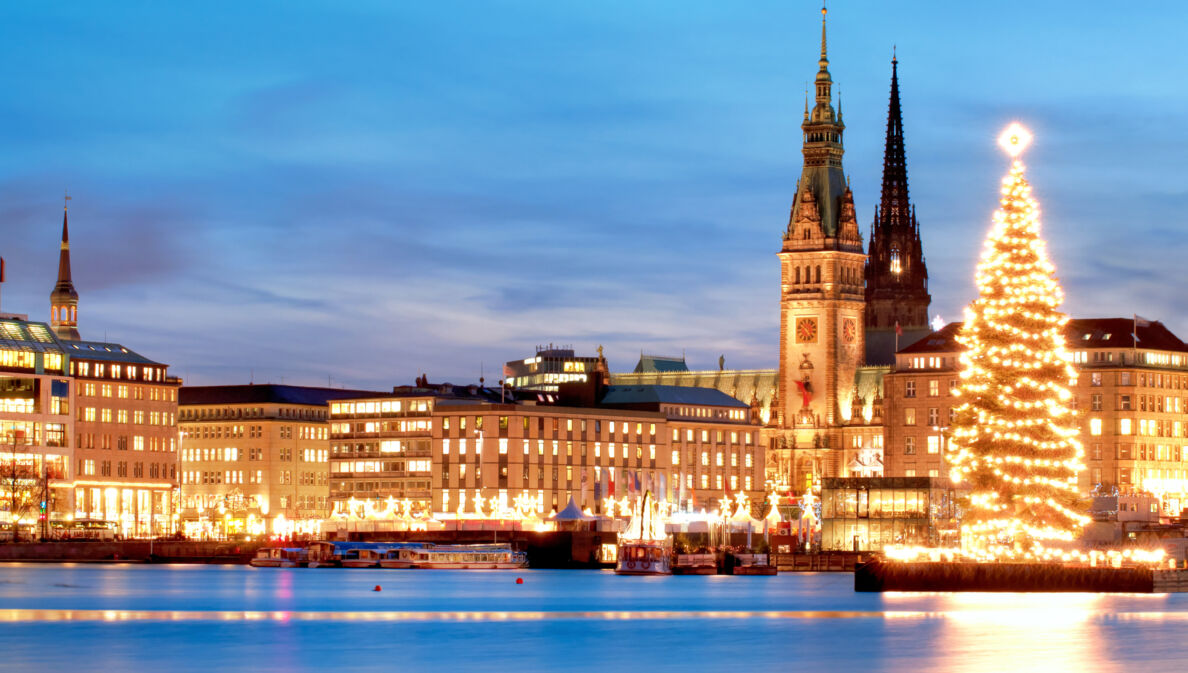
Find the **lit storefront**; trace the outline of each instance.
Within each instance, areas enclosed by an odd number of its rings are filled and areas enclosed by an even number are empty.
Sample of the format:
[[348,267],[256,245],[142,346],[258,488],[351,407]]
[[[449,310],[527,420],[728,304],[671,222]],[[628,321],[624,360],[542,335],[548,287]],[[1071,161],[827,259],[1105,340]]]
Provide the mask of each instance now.
[[887,478],[825,478],[822,483],[822,550],[857,551],[881,550],[887,544],[934,546],[951,543],[950,536],[955,538],[959,512],[955,501],[953,488],[947,479],[926,477],[891,477]]

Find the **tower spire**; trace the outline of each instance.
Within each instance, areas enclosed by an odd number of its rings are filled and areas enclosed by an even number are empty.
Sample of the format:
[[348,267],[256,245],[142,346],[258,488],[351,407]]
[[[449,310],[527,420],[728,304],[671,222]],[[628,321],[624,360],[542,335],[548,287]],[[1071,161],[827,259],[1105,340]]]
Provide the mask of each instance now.
[[64,210],[57,282],[51,294],[51,326],[60,338],[70,340],[79,340],[80,336],[77,327],[77,311],[78,295],[72,283],[68,226],[68,203],[71,198],[68,194],[64,196]]
[[821,41],[821,46],[820,59],[819,63],[822,70],[827,70],[828,63],[827,52],[826,25],[827,8],[823,5],[821,10],[822,16]]
[[909,199],[902,114],[897,69],[898,60],[893,46],[892,73],[886,131],[881,199],[872,226],[871,244],[866,274],[867,326],[873,328],[889,328],[897,324],[903,329],[927,327],[930,298],[927,291],[927,274],[915,211]]

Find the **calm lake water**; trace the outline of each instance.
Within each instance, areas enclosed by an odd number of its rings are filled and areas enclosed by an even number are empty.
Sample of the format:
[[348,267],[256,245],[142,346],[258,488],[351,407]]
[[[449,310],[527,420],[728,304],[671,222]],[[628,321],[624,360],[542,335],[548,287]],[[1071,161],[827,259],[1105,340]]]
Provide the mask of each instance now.
[[775,577],[620,577],[601,571],[443,571],[263,569],[226,566],[151,566],[0,564],[0,671],[342,672],[387,671],[829,671],[1142,671],[1186,670],[1188,658],[1188,595],[990,594],[855,594],[850,574],[788,574]]

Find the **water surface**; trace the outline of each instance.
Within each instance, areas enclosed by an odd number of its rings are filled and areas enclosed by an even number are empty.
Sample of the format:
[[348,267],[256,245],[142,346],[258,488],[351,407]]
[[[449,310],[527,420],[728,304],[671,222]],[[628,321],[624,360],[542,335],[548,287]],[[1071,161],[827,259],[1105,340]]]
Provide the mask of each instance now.
[[850,671],[1144,671],[1183,670],[1188,653],[1188,595],[996,594],[856,594],[849,574],[787,574],[774,577],[619,577],[603,571],[467,571],[258,569],[235,566],[158,566],[71,564],[0,564],[0,670],[7,671],[319,671]]

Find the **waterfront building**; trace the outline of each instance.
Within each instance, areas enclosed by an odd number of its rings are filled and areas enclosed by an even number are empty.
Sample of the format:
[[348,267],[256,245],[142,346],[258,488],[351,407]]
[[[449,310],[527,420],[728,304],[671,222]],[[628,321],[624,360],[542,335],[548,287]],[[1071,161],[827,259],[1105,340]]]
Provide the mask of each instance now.
[[176,390],[181,381],[168,375],[168,366],[145,357],[118,343],[83,340],[78,329],[77,294],[72,281],[67,214],[64,210],[57,279],[50,295],[50,325],[15,314],[0,315],[0,434],[7,447],[4,471],[12,478],[14,468],[39,484],[38,519],[45,510],[44,520],[95,519],[109,522],[118,534],[128,537],[163,535],[174,531],[173,493],[176,482]]
[[79,518],[98,519],[116,523],[117,531],[125,537],[165,536],[176,531],[174,493],[177,482],[177,391],[182,381],[168,375],[168,366],[143,356],[120,344],[79,340],[60,341],[68,360],[75,394],[74,451],[74,515]]
[[353,500],[383,510],[390,501],[406,502],[413,511],[474,512],[478,502],[490,511],[530,499],[543,514],[562,509],[571,497],[584,509],[602,514],[605,500],[650,492],[687,507],[713,509],[722,496],[744,492],[757,499],[763,497],[764,451],[747,405],[716,390],[662,386],[607,386],[605,359],[595,358],[586,381],[567,382],[554,393],[427,384],[397,388],[391,393],[336,401],[330,404],[331,501],[338,511]]
[[957,543],[958,503],[959,495],[947,478],[911,477],[885,477],[881,478],[825,478],[822,483],[821,506],[821,549],[829,551],[861,551],[880,550],[887,544],[918,546],[952,546]]
[[751,425],[748,406],[715,390],[661,386],[609,386],[597,406],[576,406],[530,403],[440,403],[433,414],[434,508],[439,511],[472,510],[476,496],[505,507],[524,497],[534,499],[541,514],[561,510],[571,497],[580,507],[597,514],[604,513],[605,499],[641,496],[646,491],[686,509],[714,509],[722,497],[742,492],[759,499],[763,491],[763,448],[758,442],[758,428]]
[[[4,510],[4,524],[10,524],[14,517],[31,525],[39,520],[43,500],[51,518],[63,518],[72,514],[73,480],[73,453],[70,440],[72,435],[74,390],[68,371],[68,358],[49,326],[40,322],[29,322],[24,315],[4,314],[0,316],[0,509]],[[17,502],[14,512],[12,507],[14,480]]]
[[423,379],[414,386],[398,386],[390,393],[376,393],[335,401],[330,404],[330,506],[332,511],[342,511],[345,504],[353,500],[380,506],[391,500],[406,501],[415,512],[431,511],[434,501],[432,493],[434,414],[438,406],[446,402],[482,403],[500,400],[508,392],[476,386],[432,385]]
[[562,384],[587,382],[600,357],[577,356],[572,348],[558,347],[551,344],[547,347],[538,346],[534,356],[521,360],[508,361],[504,366],[503,371],[505,385],[513,389],[552,393],[556,393]]
[[245,534],[291,535],[317,532],[319,523],[330,514],[330,464],[329,402],[366,395],[366,391],[270,384],[251,385],[189,386],[181,388],[179,406],[181,439],[179,483],[183,530],[189,537],[224,537]]
[[[1069,320],[1065,330],[1066,343],[1079,373],[1073,390],[1087,469],[1080,476],[1082,492],[1151,493],[1160,499],[1164,515],[1178,515],[1188,503],[1188,364],[1188,346],[1158,321],[1124,318]],[[948,468],[945,462],[950,423],[959,400],[952,393],[958,386],[960,347],[956,340],[961,323],[952,323],[898,353],[895,370],[885,378],[888,400],[885,463],[886,475],[946,477]]]

